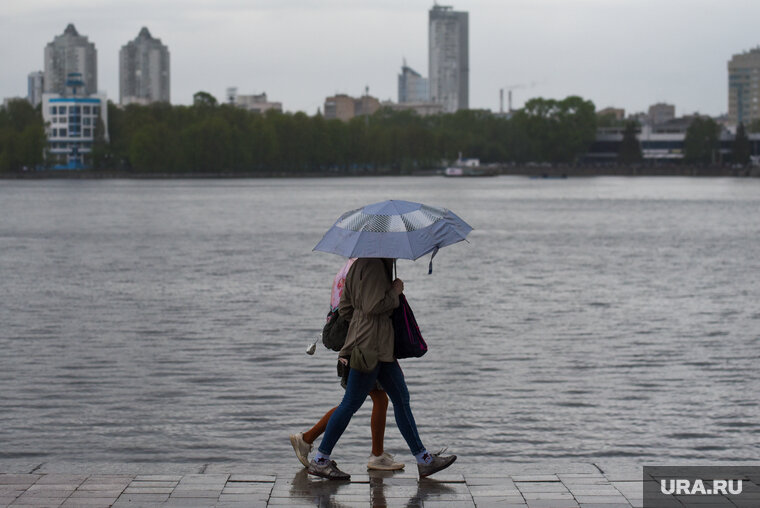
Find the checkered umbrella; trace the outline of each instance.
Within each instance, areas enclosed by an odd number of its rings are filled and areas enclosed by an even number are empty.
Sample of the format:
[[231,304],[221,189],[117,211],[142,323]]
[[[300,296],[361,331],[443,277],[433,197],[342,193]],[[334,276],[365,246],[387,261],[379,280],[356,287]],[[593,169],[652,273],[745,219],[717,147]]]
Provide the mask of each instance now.
[[408,259],[414,260],[432,251],[434,257],[439,248],[465,240],[472,227],[448,209],[434,207],[407,201],[390,200],[370,205],[344,213],[327,232],[314,250],[337,254],[348,258],[369,257]]

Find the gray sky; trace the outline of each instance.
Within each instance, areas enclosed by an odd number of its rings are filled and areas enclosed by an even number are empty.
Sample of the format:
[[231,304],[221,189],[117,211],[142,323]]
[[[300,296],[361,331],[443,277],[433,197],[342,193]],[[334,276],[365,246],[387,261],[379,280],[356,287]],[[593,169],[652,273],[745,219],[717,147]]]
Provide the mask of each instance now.
[[[0,12],[0,97],[26,96],[26,74],[43,68],[43,47],[71,23],[97,47],[99,88],[118,102],[118,54],[121,46],[136,36],[143,25],[171,51],[171,97],[174,104],[190,104],[194,91],[205,90],[222,100],[227,86],[237,86],[240,94],[267,93],[269,100],[282,102],[285,110],[315,113],[326,97],[337,92],[359,96],[367,85],[376,98],[397,100],[397,76],[404,56],[411,67],[427,77],[427,19],[432,0],[3,0]],[[499,89],[511,85],[528,85],[514,90],[514,107],[535,96],[558,98],[577,94],[596,103],[597,109],[609,106],[624,107],[627,113],[645,110],[651,104],[662,101],[675,104],[677,115],[698,112],[715,115],[727,112],[727,63],[731,55],[760,45],[760,2],[754,0],[462,0],[449,2],[438,2],[470,13],[470,108],[499,109]]]

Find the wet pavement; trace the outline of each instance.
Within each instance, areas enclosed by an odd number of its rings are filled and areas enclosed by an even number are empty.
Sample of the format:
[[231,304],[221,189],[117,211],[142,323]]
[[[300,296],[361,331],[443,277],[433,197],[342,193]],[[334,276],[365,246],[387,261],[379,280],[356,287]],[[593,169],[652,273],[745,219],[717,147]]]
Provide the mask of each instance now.
[[42,464],[29,467],[29,472],[17,472],[19,467],[10,468],[13,472],[0,473],[0,506],[22,506],[43,508],[74,507],[88,508],[101,507],[307,507],[461,507],[586,508],[641,507],[643,502],[641,467],[608,467],[591,464],[538,465],[512,464],[458,464],[429,478],[419,481],[415,466],[407,466],[408,471],[392,472],[367,472],[363,464],[340,464],[342,468],[353,475],[350,481],[338,482],[309,477],[303,468],[292,465],[273,467],[256,467],[214,464],[182,467],[180,473],[168,464],[165,468],[177,474],[159,472],[160,465],[76,464]]

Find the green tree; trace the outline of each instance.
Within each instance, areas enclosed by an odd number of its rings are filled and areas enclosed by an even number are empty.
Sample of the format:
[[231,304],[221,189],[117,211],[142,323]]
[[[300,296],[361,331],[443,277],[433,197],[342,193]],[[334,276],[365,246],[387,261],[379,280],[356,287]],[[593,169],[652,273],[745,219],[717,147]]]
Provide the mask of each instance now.
[[92,168],[96,170],[109,169],[113,169],[108,167],[111,162],[111,152],[105,136],[106,129],[102,118],[98,116],[95,123],[94,136],[92,150],[90,156]]
[[637,137],[637,128],[638,126],[636,122],[631,121],[626,124],[623,134],[623,137],[618,154],[618,161],[623,164],[634,164],[642,161],[642,151],[640,143]]
[[154,173],[172,172],[176,170],[179,157],[177,142],[173,133],[165,123],[158,123],[146,125],[132,136],[129,149],[129,159],[134,169],[139,172]]
[[524,129],[528,143],[527,160],[566,163],[573,162],[587,151],[596,136],[596,117],[594,104],[576,96],[571,96],[559,101],[552,99],[535,98],[528,101],[523,109],[517,112],[513,118],[517,129]]
[[25,100],[21,99],[10,100],[5,108],[0,108],[0,172],[15,172],[27,168],[33,168],[43,163],[45,147],[47,143],[45,131],[40,110],[33,107]]
[[684,141],[684,159],[687,163],[700,164],[709,164],[717,161],[719,126],[714,120],[708,117],[703,117],[697,116],[691,123],[687,129]]
[[737,129],[732,148],[732,162],[735,164],[747,165],[750,161],[751,153],[751,148],[750,141],[745,131],[744,124],[740,123]]
[[212,95],[207,92],[203,91],[197,91],[193,96],[193,105],[199,107],[214,107],[218,105],[217,99]]

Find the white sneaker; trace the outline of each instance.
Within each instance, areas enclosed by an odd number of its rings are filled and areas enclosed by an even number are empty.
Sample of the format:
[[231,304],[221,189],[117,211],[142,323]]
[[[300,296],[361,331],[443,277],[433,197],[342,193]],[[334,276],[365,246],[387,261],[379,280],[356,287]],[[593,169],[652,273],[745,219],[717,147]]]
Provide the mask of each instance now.
[[298,459],[304,466],[308,468],[310,464],[308,457],[308,454],[311,452],[313,445],[305,442],[303,439],[303,433],[299,433],[288,436]]
[[368,470],[378,470],[391,471],[400,470],[405,467],[405,463],[398,463],[394,462],[393,456],[386,452],[379,456],[371,455],[367,465]]

